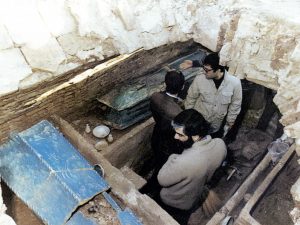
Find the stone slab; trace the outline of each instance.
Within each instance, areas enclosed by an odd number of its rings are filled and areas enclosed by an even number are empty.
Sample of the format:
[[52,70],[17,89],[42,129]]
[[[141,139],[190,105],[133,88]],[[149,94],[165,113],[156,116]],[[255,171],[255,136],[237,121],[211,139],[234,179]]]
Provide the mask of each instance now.
[[124,176],[133,183],[138,190],[142,188],[147,182],[146,180],[137,174],[132,170],[128,167],[126,166],[124,166],[120,169]]

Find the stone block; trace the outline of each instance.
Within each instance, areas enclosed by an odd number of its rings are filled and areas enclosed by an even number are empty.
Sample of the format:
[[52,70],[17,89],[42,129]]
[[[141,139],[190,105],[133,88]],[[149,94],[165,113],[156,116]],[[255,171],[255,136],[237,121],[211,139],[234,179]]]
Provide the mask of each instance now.
[[293,51],[292,55],[291,56],[290,60],[298,64],[300,61],[300,44],[299,42]]
[[14,43],[21,45],[25,44],[37,47],[42,45],[40,44],[43,43],[50,37],[50,33],[47,28],[38,11],[36,1],[32,0],[24,1],[15,0],[11,0],[11,1],[0,8],[1,19],[3,23],[7,29]]
[[39,10],[41,16],[47,27],[50,31],[52,35],[56,37],[72,32],[76,31],[76,22],[72,16],[67,6],[67,2],[66,1],[58,0],[45,0],[43,1],[38,1],[38,12]]
[[[225,58],[229,61],[230,67],[237,68],[232,71],[236,74],[245,74],[246,79],[273,89],[278,89],[288,75],[291,68],[291,63],[289,59],[294,50],[296,43],[293,33],[294,31],[293,24],[286,21],[286,25],[282,26],[282,20],[269,14],[270,13],[264,14],[249,9],[245,12],[240,11],[241,16],[237,18],[238,22],[231,38],[225,41],[225,45],[226,49],[222,51],[225,55]],[[229,49],[227,43],[229,43],[230,47]],[[231,58],[227,56],[231,54]],[[266,2],[265,6],[269,4]],[[285,90],[289,90],[286,87]]]
[[174,13],[176,6],[172,0],[164,0],[166,1],[161,1],[159,2],[159,6],[162,12],[165,12],[161,14],[163,25],[165,28],[170,27],[174,28],[172,27],[176,26],[176,22],[175,15],[177,13]]
[[285,133],[290,137],[298,139],[300,139],[300,121],[299,121],[295,123],[287,126],[284,129]]
[[46,80],[52,79],[53,75],[52,73],[42,72],[35,72],[23,79],[19,82],[19,89],[25,89],[32,86],[40,83]]
[[120,0],[122,1],[118,1],[117,6],[116,12],[119,17],[121,20],[124,26],[127,31],[131,31],[135,29],[136,27],[136,20],[134,15],[132,12],[134,5],[130,4],[131,2],[127,0]]
[[157,47],[164,44],[168,42],[169,35],[167,30],[164,29],[162,32],[154,34],[150,33],[144,33],[140,34],[140,39],[142,42],[143,47],[147,50],[152,48]]
[[58,41],[61,46],[66,54],[73,56],[74,56],[80,51],[87,51],[95,49],[97,47],[99,48],[99,52],[101,55],[102,51],[100,44],[99,46],[100,41],[99,39],[91,37],[87,37],[79,36],[77,33],[73,32],[71,33],[65,34],[57,38]]
[[67,63],[61,63],[58,68],[56,72],[57,73],[53,75],[55,76],[59,76],[67,72],[69,72],[74,69],[81,66],[81,64],[77,62],[71,62]]
[[99,61],[104,59],[104,56],[102,54],[102,50],[101,46],[99,46],[89,50],[82,50],[77,52],[76,55],[78,58],[86,62],[91,62],[96,60],[100,60]]
[[296,205],[296,206],[300,207],[300,179],[299,177],[295,184],[291,187],[291,193],[294,201]]
[[145,33],[143,32],[154,34],[161,32],[163,28],[162,12],[158,6],[149,2],[148,4],[139,4],[136,10],[137,16],[137,21],[138,25],[137,29],[138,29],[140,33]]
[[0,25],[0,50],[1,50],[13,47],[14,46],[10,36],[9,35],[5,27],[1,24]]
[[[192,37],[196,42],[200,43],[204,46],[213,51],[219,51],[218,47],[219,37],[220,32],[221,34],[221,29],[224,23],[227,23],[229,19],[218,7],[209,7],[204,10],[200,8],[197,10],[195,18],[194,24],[191,24],[190,21],[189,21],[183,24],[188,27],[190,26],[193,33]],[[215,15],[212,17],[207,17],[208,14],[213,15]],[[183,31],[183,32],[187,33],[190,31],[184,30]],[[214,29],[210,29],[210,27],[214,27]],[[189,20],[193,21],[190,17]]]
[[[115,15],[113,15],[109,3],[104,1],[90,0],[83,1],[77,0],[69,0],[68,3],[72,14],[76,19],[77,21],[79,34],[82,36],[89,36],[98,37],[102,40],[106,39],[106,38],[110,37],[110,31],[116,28],[115,21]],[[120,24],[122,24],[121,22],[120,20]]]
[[126,166],[123,166],[121,169],[121,171],[126,178],[132,182],[137,190],[141,189],[147,182],[146,180],[137,174],[132,170]]
[[[140,40],[143,35],[144,34],[139,34],[138,31],[134,30],[135,31],[125,31],[127,32],[123,35],[116,37],[112,42],[115,49],[121,54],[128,53],[132,52],[142,47],[143,47],[143,41]],[[151,47],[152,49],[155,44],[151,44],[156,42],[152,41],[150,41],[150,43],[148,42],[153,47]],[[158,33],[157,36],[159,37]],[[147,48],[146,46],[145,49]]]
[[[66,57],[61,47],[58,43],[56,39],[52,37],[47,40],[40,48],[33,48],[29,46],[25,46],[21,48],[22,51],[27,61],[33,69],[37,69],[51,72],[55,72],[57,69],[60,63],[62,63],[66,58]],[[42,58],[43,60],[40,59]]]
[[284,112],[284,115],[281,117],[280,122],[284,125],[286,126],[295,123],[300,120],[300,112],[292,109],[287,112]]
[[23,79],[27,76],[32,73],[31,69],[24,59],[24,58],[20,50],[16,48],[12,48],[14,49],[9,49],[0,51],[0,95],[3,94],[10,92],[15,91],[18,89],[19,80]]
[[295,208],[289,213],[295,225],[296,223],[296,225],[300,224],[300,210],[299,208]]
[[192,38],[188,35],[182,32],[181,31],[179,27],[175,26],[176,27],[168,28],[164,30],[169,30],[170,28],[169,35],[169,43],[174,43],[179,41],[180,42],[184,42]]

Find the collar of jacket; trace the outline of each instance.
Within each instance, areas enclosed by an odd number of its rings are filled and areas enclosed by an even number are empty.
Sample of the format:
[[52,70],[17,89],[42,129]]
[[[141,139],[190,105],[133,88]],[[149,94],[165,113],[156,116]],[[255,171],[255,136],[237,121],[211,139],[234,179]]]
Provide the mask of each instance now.
[[224,70],[224,76],[223,74],[224,77],[224,81],[223,79],[224,83],[225,83],[229,82],[230,78],[227,70]]
[[184,101],[179,97],[171,94],[167,92],[165,92],[166,94],[167,95],[178,100],[180,102]]
[[192,146],[193,147],[198,146],[202,146],[207,144],[211,142],[212,139],[210,135],[207,135],[199,141],[195,142]]
[[229,81],[228,77],[228,73],[225,69],[224,72],[223,76],[224,76],[222,83],[221,83],[219,88],[216,90],[220,91],[226,84],[227,83],[229,82],[228,79]]

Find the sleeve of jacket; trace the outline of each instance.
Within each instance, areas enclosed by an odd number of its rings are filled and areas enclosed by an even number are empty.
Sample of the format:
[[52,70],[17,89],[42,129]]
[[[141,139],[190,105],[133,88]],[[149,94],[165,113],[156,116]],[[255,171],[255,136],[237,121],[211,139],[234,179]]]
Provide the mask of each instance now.
[[200,95],[199,84],[199,76],[200,75],[196,76],[191,85],[189,88],[187,96],[185,102],[184,101],[185,109],[195,108],[194,107],[194,106],[196,102]]
[[159,184],[163,187],[168,187],[177,183],[184,179],[184,177],[181,168],[183,167],[179,166],[180,162],[180,155],[176,154],[171,154],[173,155],[170,155],[167,161],[160,170],[157,177]]
[[235,121],[239,113],[240,113],[242,101],[242,90],[241,81],[238,79],[234,87],[233,93],[232,100],[229,106],[228,111],[227,118],[226,120],[228,124],[232,125]]

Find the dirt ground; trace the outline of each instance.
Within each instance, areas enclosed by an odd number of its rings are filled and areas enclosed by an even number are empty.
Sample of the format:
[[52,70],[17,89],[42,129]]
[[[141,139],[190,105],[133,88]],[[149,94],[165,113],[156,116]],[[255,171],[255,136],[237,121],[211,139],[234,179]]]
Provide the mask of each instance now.
[[[229,145],[230,150],[232,151],[235,157],[235,161],[232,166],[238,169],[238,173],[236,173],[227,181],[228,173],[225,173],[214,190],[222,201],[223,206],[238,188],[255,167],[266,152],[267,145],[272,141],[272,137],[258,130],[243,128],[238,133],[236,141]],[[300,175],[300,170],[296,155],[289,162],[266,192],[261,201],[259,202],[251,215],[259,222],[263,225],[292,225],[293,223],[288,213],[293,209],[294,205],[290,191],[291,186],[294,184]],[[211,219],[205,216],[201,207],[200,207],[191,215],[188,225],[196,225],[205,224]],[[271,163],[268,168],[259,176],[257,180],[249,190],[250,193],[255,190],[271,170],[273,166]],[[230,216],[237,218],[240,211],[243,207],[245,203],[243,200],[233,211]]]
[[289,215],[289,213],[294,207],[294,203],[290,191],[291,187],[296,181],[300,175],[300,168],[298,163],[296,153],[275,180],[267,191],[262,199],[258,204],[252,215],[257,221],[264,225],[290,225],[294,224]]
[[95,198],[88,202],[89,203],[84,205],[78,210],[81,212],[89,218],[91,218],[96,221],[100,224],[107,225],[120,225],[120,223],[118,220],[117,214],[116,212],[109,204],[101,194],[100,194],[95,197]]

